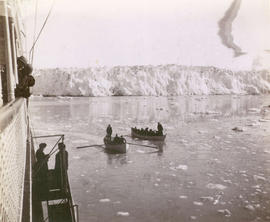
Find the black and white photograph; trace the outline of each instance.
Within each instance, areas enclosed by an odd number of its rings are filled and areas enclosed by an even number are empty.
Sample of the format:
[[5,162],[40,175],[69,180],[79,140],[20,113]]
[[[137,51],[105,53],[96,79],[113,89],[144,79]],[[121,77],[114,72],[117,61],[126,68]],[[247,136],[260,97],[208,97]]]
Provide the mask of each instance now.
[[270,0],[135,0],[0,0],[0,222],[213,222],[270,222]]

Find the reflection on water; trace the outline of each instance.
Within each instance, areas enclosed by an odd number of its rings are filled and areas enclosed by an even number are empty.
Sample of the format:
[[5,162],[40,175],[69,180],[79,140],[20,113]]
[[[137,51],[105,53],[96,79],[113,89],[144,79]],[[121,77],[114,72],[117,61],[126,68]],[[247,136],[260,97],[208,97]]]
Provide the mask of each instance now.
[[62,99],[54,98],[36,98],[32,99],[39,108],[35,112],[41,113],[42,121],[47,122],[57,119],[58,122],[62,122],[68,120],[73,122],[78,120],[86,122],[90,124],[92,122],[109,122],[113,119],[114,121],[123,123],[130,122],[142,125],[145,123],[156,123],[157,121],[170,122],[177,120],[178,121],[189,121],[204,117],[211,115],[220,116],[242,116],[247,114],[250,108],[257,108],[262,105],[265,98],[257,96],[213,96],[205,97],[196,96],[192,97],[119,97],[67,98]]
[[107,153],[107,164],[110,165],[118,166],[120,165],[127,164],[128,162],[128,158],[127,154],[117,154]]
[[[69,174],[74,200],[79,204],[80,221],[103,221],[158,222],[169,221],[174,222],[195,220],[205,222],[224,222],[254,221],[258,218],[265,222],[270,216],[268,209],[270,202],[269,198],[270,186],[268,181],[270,177],[269,164],[270,122],[268,122],[270,109],[263,112],[261,108],[270,104],[270,96],[195,96],[193,97],[112,97],[90,98],[33,98],[30,104],[34,135],[61,133],[65,134],[65,142],[70,157]],[[82,149],[76,149],[76,147],[94,144],[102,144],[108,123],[113,126],[113,134],[125,135],[127,142],[139,145],[130,145],[127,154],[107,154],[102,146]],[[130,126],[156,128],[158,121],[162,123],[167,137],[164,143],[138,140],[130,138]],[[236,132],[231,129],[237,126],[245,128],[244,132]],[[146,146],[155,146],[160,149],[155,149]]]

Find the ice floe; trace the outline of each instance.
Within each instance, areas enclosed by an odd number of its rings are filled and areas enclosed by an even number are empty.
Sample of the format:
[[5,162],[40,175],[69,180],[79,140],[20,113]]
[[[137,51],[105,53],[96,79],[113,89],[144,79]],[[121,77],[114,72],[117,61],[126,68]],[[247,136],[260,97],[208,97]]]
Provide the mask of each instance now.
[[202,206],[203,204],[203,203],[198,201],[194,201],[193,204],[198,206]]
[[231,129],[237,132],[242,132],[246,130],[242,127],[235,127]]
[[221,209],[217,211],[220,213],[225,215],[223,216],[229,217],[233,214],[227,209]]
[[177,169],[186,170],[188,169],[188,166],[186,165],[179,165],[175,168]]
[[110,199],[106,198],[102,199],[100,199],[99,202],[105,203],[106,202],[110,202]]
[[206,187],[209,189],[212,189],[223,190],[227,188],[226,186],[221,184],[217,184],[209,183],[209,185],[208,183]]
[[121,211],[117,212],[117,215],[120,216],[129,216],[130,215],[129,212],[124,212]]

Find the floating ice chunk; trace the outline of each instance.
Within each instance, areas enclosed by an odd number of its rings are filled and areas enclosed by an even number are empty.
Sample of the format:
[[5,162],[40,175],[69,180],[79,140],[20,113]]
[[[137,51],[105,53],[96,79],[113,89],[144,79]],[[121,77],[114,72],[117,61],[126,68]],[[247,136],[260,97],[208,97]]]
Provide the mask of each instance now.
[[232,215],[230,211],[227,209],[221,209],[219,210],[218,211],[218,212],[223,214],[227,217],[230,217]]
[[170,170],[176,171],[175,167],[169,167]]
[[270,150],[264,150],[264,153],[266,153],[270,154]]
[[261,110],[257,108],[251,108],[247,110],[249,111],[247,112],[250,112],[259,113]]
[[188,141],[184,139],[181,139],[180,142],[184,143],[188,143]]
[[129,212],[124,212],[121,211],[117,212],[117,215],[120,216],[129,216],[130,215]]
[[232,184],[232,181],[230,180],[223,180],[223,182],[227,183]]
[[199,134],[203,134],[207,133],[207,131],[199,130],[198,132]]
[[186,165],[179,165],[175,168],[177,169],[186,170],[188,169],[188,166]]
[[191,216],[189,217],[193,220],[196,220],[198,218],[195,216]]
[[138,153],[145,153],[145,151],[141,150],[137,150]]
[[270,120],[268,119],[259,119],[259,122],[269,122]]
[[246,126],[260,126],[260,123],[258,122],[249,122],[251,123],[247,123]]
[[215,197],[215,201],[214,199],[213,205],[214,205],[218,204],[221,198],[221,197],[224,193],[221,191],[220,190],[219,195],[218,193]]
[[266,178],[262,176],[254,175],[253,177],[255,181],[261,180],[264,181],[266,180]]
[[220,140],[221,137],[217,136],[212,137],[217,140]]
[[104,199],[100,199],[99,202],[105,203],[106,202],[110,202],[110,199],[106,198]]
[[227,187],[221,184],[217,184],[209,183],[209,185],[208,183],[206,187],[209,189],[214,189],[223,190],[227,188]]
[[214,198],[211,196],[203,196],[205,197],[200,197],[201,200],[205,202],[209,201],[210,202],[214,201]]
[[249,204],[250,205],[246,205],[245,208],[246,209],[251,210],[249,211],[254,211],[255,210],[254,206],[253,206]]
[[241,127],[235,127],[231,129],[237,132],[241,132],[245,131],[245,129]]
[[180,199],[187,199],[188,197],[184,195],[179,196]]
[[74,156],[71,158],[76,159],[80,159],[80,156]]
[[198,206],[202,206],[203,204],[203,203],[198,201],[194,201],[193,204]]
[[221,163],[222,162],[218,159],[216,158],[212,160],[217,163]]
[[220,115],[221,113],[221,112],[209,110],[205,112],[207,113],[205,114],[210,115]]

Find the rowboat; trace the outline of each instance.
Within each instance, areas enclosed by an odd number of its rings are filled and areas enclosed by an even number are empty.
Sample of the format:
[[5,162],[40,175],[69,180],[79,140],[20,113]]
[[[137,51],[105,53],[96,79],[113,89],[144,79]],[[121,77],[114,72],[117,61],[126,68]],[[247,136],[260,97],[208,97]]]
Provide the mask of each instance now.
[[110,139],[107,137],[104,138],[105,149],[110,152],[117,153],[126,153],[128,149],[128,144],[124,143],[116,144],[112,143],[113,137]]
[[144,140],[148,140],[159,141],[164,141],[166,137],[166,134],[161,136],[152,136],[142,135],[135,132],[133,128],[131,128],[131,136],[137,138]]

